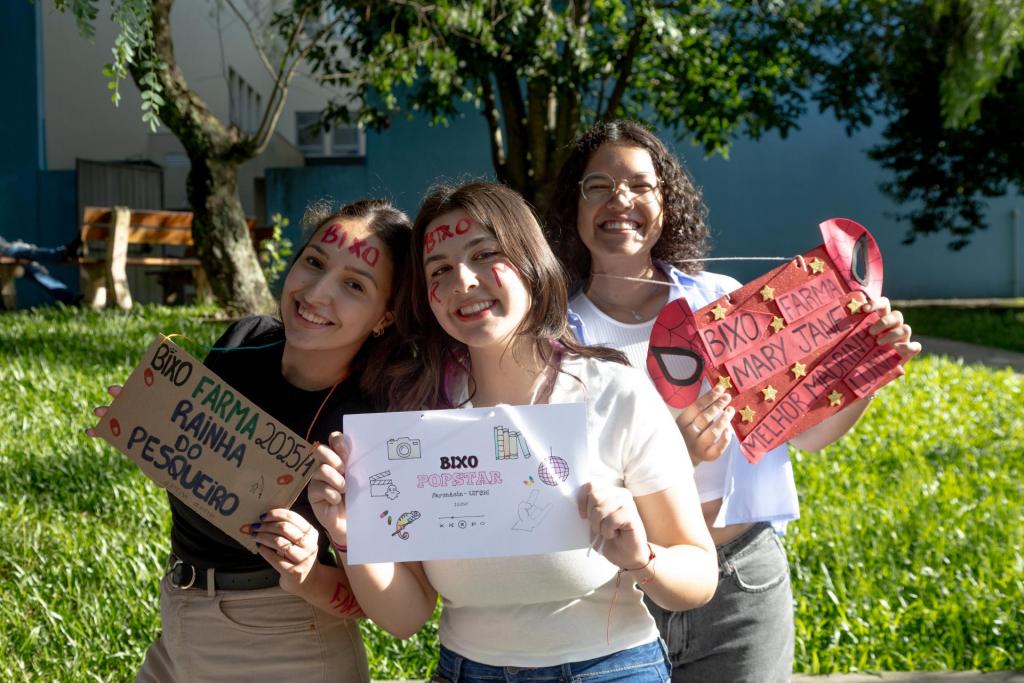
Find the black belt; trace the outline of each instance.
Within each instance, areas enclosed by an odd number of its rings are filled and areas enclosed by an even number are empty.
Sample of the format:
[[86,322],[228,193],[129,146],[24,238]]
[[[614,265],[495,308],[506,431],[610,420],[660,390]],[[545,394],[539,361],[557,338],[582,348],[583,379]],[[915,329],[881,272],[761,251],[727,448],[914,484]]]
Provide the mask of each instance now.
[[[214,588],[218,590],[256,590],[279,585],[280,576],[276,570],[268,566],[267,568],[242,572],[232,572],[214,569]],[[169,559],[170,567],[168,571],[172,586],[181,589],[195,589],[206,590],[208,586],[207,581],[207,569],[198,568],[184,561],[172,554]]]

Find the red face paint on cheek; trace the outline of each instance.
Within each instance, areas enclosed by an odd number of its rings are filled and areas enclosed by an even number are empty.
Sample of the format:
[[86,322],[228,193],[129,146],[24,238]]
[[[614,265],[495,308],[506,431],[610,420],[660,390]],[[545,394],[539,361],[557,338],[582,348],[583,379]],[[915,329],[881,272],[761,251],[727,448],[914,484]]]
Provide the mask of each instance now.
[[430,301],[439,304],[442,302],[437,295],[437,291],[439,287],[439,283],[436,282],[431,285],[430,294]]
[[496,283],[499,288],[503,288],[503,285],[501,281],[500,274],[505,271],[505,267],[499,264],[492,267],[492,271]]

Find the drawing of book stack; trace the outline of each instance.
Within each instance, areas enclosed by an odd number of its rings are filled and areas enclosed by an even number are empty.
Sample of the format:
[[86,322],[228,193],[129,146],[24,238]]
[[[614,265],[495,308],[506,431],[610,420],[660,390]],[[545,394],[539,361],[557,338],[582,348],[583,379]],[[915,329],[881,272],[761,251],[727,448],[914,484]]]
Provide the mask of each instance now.
[[521,454],[524,459],[529,459],[532,455],[526,441],[518,431],[512,431],[502,426],[494,427],[495,441],[495,454],[497,460],[517,459]]

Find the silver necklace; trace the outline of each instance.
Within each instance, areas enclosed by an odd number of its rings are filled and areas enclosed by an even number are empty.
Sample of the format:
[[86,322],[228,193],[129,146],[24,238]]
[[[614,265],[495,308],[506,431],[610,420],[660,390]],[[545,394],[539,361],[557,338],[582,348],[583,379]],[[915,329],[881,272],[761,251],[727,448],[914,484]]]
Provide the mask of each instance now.
[[610,308],[622,310],[630,313],[636,322],[643,322],[645,319],[638,310],[625,305],[611,302],[598,295],[592,289],[585,292],[586,296],[605,308]]

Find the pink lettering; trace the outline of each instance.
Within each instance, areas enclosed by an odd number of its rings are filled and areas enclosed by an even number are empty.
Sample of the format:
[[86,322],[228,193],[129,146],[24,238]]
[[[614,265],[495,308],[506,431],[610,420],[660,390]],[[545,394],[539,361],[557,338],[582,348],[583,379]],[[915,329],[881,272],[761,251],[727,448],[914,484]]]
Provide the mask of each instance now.
[[464,234],[470,230],[472,226],[472,221],[468,218],[465,217],[460,219],[456,224],[455,231],[458,235]]
[[380,251],[375,247],[369,245],[363,253],[363,259],[370,267],[375,267],[379,259]]
[[[347,232],[343,230],[343,225],[339,223],[330,225],[322,236],[320,240],[321,243],[329,244],[337,242],[339,250],[345,243],[347,239]],[[338,229],[342,229],[341,233]]]
[[348,249],[349,253],[354,253],[357,257],[361,257],[361,252],[366,240],[364,239],[354,238],[352,245]]

